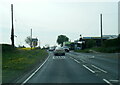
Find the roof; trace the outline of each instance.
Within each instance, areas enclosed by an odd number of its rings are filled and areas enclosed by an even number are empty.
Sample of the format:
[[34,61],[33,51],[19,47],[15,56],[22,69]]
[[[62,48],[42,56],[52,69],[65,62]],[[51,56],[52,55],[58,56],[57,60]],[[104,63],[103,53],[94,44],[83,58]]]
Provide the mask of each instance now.
[[117,35],[103,35],[103,37],[108,37],[108,39],[114,39],[118,37]]
[[[83,39],[101,39],[101,37],[83,37]],[[108,39],[108,37],[103,37],[103,39]]]

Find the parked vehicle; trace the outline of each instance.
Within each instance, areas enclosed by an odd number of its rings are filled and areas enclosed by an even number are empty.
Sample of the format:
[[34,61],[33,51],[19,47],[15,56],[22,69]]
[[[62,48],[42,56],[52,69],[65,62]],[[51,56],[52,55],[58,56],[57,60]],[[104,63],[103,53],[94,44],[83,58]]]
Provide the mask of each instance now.
[[65,51],[63,47],[56,47],[55,51],[54,49],[54,54],[55,56],[60,55],[65,55]]

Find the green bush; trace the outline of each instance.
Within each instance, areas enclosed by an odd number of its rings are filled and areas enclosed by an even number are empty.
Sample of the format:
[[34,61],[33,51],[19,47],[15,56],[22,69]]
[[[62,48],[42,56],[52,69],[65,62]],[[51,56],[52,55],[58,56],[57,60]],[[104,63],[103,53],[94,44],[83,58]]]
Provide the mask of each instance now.
[[116,38],[118,39],[106,40],[103,42],[103,47],[120,47],[120,43],[119,45],[120,41],[120,39]]
[[6,44],[2,44],[2,51],[5,52],[10,52],[15,50],[14,46],[13,48],[12,45]]
[[86,47],[89,48],[95,47],[96,45],[96,44],[95,40],[88,40],[86,43]]

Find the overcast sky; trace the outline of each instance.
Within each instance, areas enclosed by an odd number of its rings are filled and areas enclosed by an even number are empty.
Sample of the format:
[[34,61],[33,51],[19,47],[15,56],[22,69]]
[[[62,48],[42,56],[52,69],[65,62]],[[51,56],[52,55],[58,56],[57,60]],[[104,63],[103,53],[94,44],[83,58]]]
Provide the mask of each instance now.
[[103,16],[103,34],[106,35],[117,35],[118,33],[118,0],[10,0],[1,0],[0,3],[0,11],[1,9],[0,16],[0,43],[6,43],[10,44],[11,42],[10,38],[11,32],[11,3],[13,3],[14,11],[14,23],[15,35],[18,37],[15,37],[15,46],[22,45],[29,46],[25,44],[25,38],[30,35],[30,30],[32,27],[33,33],[33,37],[36,38],[40,39],[41,46],[46,45],[44,44],[56,45],[57,36],[63,34],[61,35],[66,35],[71,41],[78,39],[80,34],[84,37],[97,36],[95,37],[100,36],[100,15],[102,12]]

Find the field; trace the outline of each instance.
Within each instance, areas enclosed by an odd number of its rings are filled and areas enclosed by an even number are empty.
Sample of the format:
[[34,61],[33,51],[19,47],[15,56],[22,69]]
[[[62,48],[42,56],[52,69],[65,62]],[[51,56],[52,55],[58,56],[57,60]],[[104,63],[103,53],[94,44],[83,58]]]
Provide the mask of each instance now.
[[2,59],[2,82],[5,83],[10,83],[12,82],[17,78],[30,71],[31,70],[37,65],[45,60],[48,55],[49,54],[45,51],[47,50],[37,49],[32,49],[32,50],[29,48],[11,48],[11,46],[7,45],[9,46],[4,45],[6,46],[3,46]]

